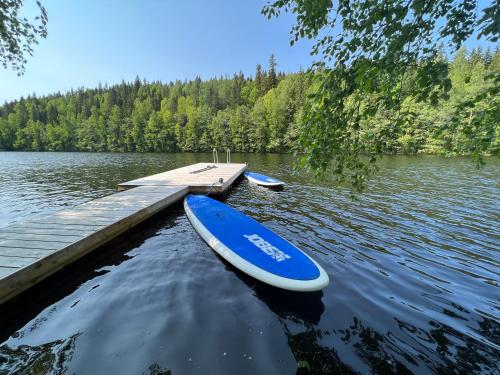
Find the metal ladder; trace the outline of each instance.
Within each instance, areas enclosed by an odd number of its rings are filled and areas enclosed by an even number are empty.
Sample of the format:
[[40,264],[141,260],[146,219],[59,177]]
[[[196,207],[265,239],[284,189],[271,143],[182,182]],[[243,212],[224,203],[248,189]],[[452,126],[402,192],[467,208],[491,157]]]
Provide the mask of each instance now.
[[[217,149],[215,147],[213,150],[213,162],[214,164],[218,164],[219,162]],[[227,148],[226,151],[226,164],[232,163],[231,162],[231,152],[229,148]]]
[[213,150],[213,162],[214,164],[218,164],[219,163],[218,159],[218,155],[217,150],[215,147]]

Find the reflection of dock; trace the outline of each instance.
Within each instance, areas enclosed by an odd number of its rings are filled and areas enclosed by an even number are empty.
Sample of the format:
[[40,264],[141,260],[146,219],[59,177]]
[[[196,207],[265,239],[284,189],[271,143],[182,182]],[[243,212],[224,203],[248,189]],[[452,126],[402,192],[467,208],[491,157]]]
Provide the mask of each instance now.
[[231,185],[245,170],[245,164],[212,164],[200,163],[120,184],[119,189],[125,191],[85,203],[78,206],[41,217],[16,223],[0,230],[0,303],[4,302],[104,244],[181,199],[189,192],[200,193],[221,193],[227,190]]

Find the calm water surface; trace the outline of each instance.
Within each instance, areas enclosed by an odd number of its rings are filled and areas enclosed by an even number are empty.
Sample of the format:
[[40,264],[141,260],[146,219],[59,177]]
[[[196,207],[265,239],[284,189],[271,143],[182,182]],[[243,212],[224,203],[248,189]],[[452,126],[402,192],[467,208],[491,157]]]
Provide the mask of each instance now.
[[[240,182],[225,198],[226,203],[254,217],[315,257],[328,271],[332,282],[322,293],[298,294],[282,292],[254,281],[218,258],[193,230],[179,204],[109,244],[8,305],[0,307],[0,373],[153,374],[214,374],[375,373],[499,373],[500,350],[499,235],[500,162],[495,158],[478,173],[469,160],[432,157],[388,157],[381,163],[381,171],[357,202],[349,200],[349,191],[323,183],[314,183],[293,171],[292,157],[278,155],[234,155],[233,161],[247,161],[252,170],[267,173],[289,183],[280,193]],[[40,215],[113,193],[117,183],[199,161],[211,160],[211,155],[169,154],[0,153],[0,228],[34,215]]]

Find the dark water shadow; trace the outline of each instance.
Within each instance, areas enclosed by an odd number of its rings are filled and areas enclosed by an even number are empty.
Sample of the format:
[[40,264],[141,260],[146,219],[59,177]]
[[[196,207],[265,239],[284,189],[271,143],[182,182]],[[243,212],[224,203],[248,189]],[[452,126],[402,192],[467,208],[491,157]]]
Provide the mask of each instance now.
[[240,271],[214,252],[221,262],[225,264],[227,270],[232,272],[254,292],[254,296],[264,303],[276,316],[287,338],[288,345],[297,363],[297,369],[296,374],[357,374],[350,367],[344,364],[335,350],[321,345],[322,338],[330,333],[320,329],[318,325],[325,310],[325,306],[322,300],[324,291],[308,292],[298,292],[281,289],[268,285]]
[[232,272],[251,289],[254,291],[254,295],[268,306],[268,308],[280,317],[284,319],[291,317],[310,324],[317,325],[325,309],[322,299],[323,295],[323,291],[309,292],[298,292],[286,290],[271,286],[256,279],[246,274],[235,267],[215,252],[212,253],[224,264],[227,270]]
[[261,191],[269,191],[280,192],[284,190],[285,188],[285,186],[284,185],[272,186],[267,186],[255,184],[256,183],[247,182],[250,187],[253,188],[258,189]]
[[166,226],[171,226],[182,211],[182,205],[180,201],[168,208],[168,213],[162,211],[98,248],[10,300],[0,305],[0,342],[4,342],[15,332],[21,328],[38,315],[41,311],[74,292],[84,283],[89,280],[109,272],[103,268],[117,265],[132,258],[128,253],[142,245],[146,240],[154,235],[157,231]]
[[281,185],[277,186],[259,186],[267,190],[273,191],[276,192],[281,192],[285,189],[284,185]]

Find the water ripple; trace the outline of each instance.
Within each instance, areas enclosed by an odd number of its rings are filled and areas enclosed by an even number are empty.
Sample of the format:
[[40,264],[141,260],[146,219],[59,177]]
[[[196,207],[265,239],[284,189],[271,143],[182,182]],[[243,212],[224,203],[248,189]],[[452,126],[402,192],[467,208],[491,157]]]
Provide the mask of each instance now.
[[[200,374],[209,373],[277,374],[301,372],[320,373],[498,373],[500,344],[499,253],[499,164],[496,158],[478,172],[468,160],[433,157],[387,157],[366,193],[353,202],[347,189],[334,187],[327,181],[313,182],[306,175],[295,172],[289,155],[235,155],[234,161],[247,161],[252,170],[270,174],[289,183],[280,193],[253,186],[244,180],[224,198],[227,203],[256,218],[316,258],[325,268],[333,281],[323,292],[301,295],[268,287],[240,273],[215,255],[192,229],[180,205],[122,237],[40,286],[24,303],[21,313],[15,306],[0,306],[1,325],[0,372],[30,373],[38,369],[55,373],[109,373]],[[164,154],[0,153],[0,227],[33,215],[40,215],[114,192],[117,183],[194,162],[210,160],[210,155]]]

